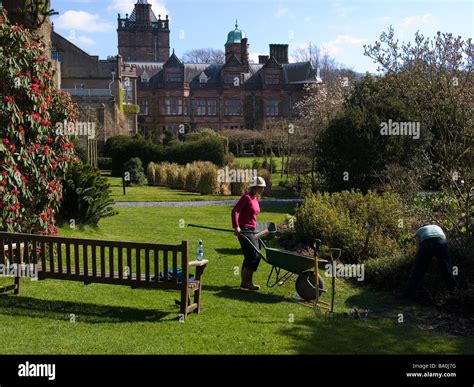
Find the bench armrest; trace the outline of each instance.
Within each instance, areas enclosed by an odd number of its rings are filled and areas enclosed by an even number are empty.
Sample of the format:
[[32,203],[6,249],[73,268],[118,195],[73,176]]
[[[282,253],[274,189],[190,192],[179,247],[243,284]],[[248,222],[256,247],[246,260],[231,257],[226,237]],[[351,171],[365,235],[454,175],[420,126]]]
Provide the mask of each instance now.
[[203,267],[207,266],[207,265],[209,261],[207,260],[197,261],[199,260],[195,260],[188,263],[188,267]]

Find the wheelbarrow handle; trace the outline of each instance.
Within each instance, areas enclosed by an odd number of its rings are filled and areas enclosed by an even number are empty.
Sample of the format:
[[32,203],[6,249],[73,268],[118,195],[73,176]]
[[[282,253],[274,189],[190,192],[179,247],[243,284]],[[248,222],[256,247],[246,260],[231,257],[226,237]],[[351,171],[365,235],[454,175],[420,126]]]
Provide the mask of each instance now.
[[322,241],[320,239],[316,239],[313,245],[315,252],[318,252],[322,244]]

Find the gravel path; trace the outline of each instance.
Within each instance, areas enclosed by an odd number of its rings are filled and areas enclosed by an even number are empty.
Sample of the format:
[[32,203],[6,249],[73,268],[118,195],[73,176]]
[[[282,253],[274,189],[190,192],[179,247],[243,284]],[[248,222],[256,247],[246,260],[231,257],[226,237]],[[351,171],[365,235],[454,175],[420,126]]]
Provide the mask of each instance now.
[[[119,202],[115,203],[115,207],[196,207],[219,206],[234,206],[237,202],[237,200],[219,200],[217,201],[194,201],[172,202]],[[259,204],[268,205],[266,204],[273,205],[296,204],[302,203],[302,199],[276,199],[272,200],[271,199],[267,200],[262,200]]]

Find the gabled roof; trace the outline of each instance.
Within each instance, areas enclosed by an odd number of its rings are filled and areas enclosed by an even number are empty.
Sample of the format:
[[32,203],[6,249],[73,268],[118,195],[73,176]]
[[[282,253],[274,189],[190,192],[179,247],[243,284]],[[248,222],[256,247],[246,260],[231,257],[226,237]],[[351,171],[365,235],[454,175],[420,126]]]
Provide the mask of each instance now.
[[[146,1],[148,0],[138,0],[133,11],[129,18],[130,21],[137,21],[136,6],[137,5],[146,5],[150,4]],[[153,11],[150,6],[149,14],[151,23],[152,22],[158,22],[158,20],[155,15]]]
[[310,62],[300,62],[298,63],[282,64],[286,80],[286,82],[293,84],[299,84],[318,83],[316,77],[316,71],[313,67]]
[[282,66],[272,55],[269,60],[267,60],[264,66],[266,68],[281,68]]
[[163,67],[180,67],[184,66],[180,59],[179,59],[173,51],[172,55],[170,57],[163,65]]
[[242,66],[242,64],[237,57],[236,57],[234,53],[225,64],[224,67],[238,67]]

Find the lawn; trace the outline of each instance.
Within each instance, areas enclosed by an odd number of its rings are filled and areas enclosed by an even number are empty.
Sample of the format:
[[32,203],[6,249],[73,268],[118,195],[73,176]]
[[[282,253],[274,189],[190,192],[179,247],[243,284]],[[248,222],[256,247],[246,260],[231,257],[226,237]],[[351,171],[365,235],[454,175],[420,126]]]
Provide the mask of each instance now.
[[[179,208],[120,208],[117,216],[103,220],[98,229],[75,230],[65,227],[60,230],[60,235],[104,239],[176,243],[184,239],[189,240],[191,254],[196,251],[198,239],[203,239],[205,258],[211,261],[204,277],[203,312],[199,315],[192,314],[184,324],[178,321],[178,310],[173,301],[180,296],[176,291],[152,290],[134,290],[127,287],[94,284],[86,286],[80,283],[50,280],[40,281],[24,281],[23,292],[19,297],[11,294],[0,295],[0,334],[2,338],[2,353],[55,354],[389,354],[450,354],[473,353],[474,341],[472,337],[455,337],[418,327],[417,316],[427,313],[426,308],[397,303],[389,294],[370,292],[340,279],[336,299],[336,310],[341,317],[334,321],[329,321],[305,306],[286,301],[284,297],[295,297],[293,283],[255,293],[239,289],[239,279],[234,270],[242,261],[237,240],[231,235],[214,231],[179,227],[179,221],[229,228],[230,224],[229,207]],[[268,206],[263,206],[259,221],[279,221],[293,208],[286,206]],[[352,308],[372,310],[367,320],[357,320],[342,315]],[[263,286],[270,268],[263,262],[255,279]],[[405,323],[397,323],[399,312],[404,314]],[[11,283],[11,279],[3,278],[0,283]]]

